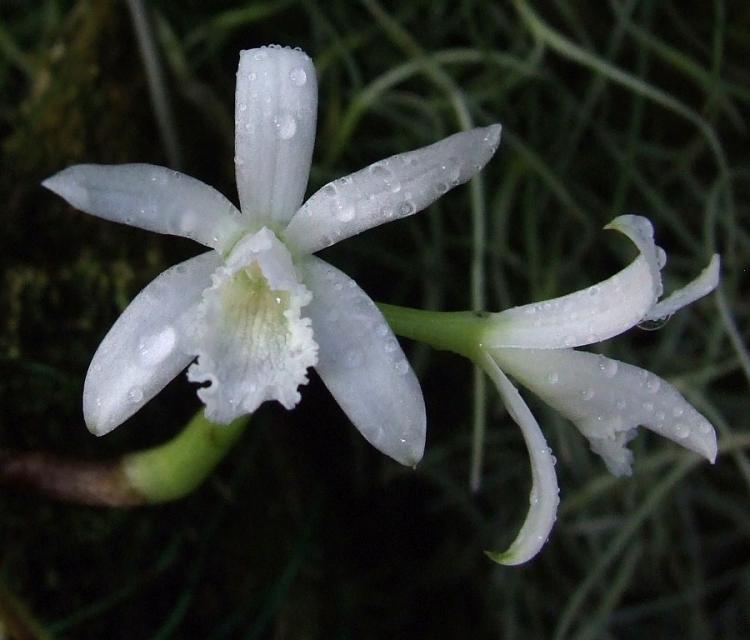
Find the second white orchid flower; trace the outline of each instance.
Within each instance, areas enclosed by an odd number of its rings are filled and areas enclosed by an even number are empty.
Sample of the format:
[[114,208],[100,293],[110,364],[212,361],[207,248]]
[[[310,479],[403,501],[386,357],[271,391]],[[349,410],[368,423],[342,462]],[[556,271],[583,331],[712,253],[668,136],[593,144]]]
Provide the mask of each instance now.
[[197,180],[165,168],[142,164],[112,166],[78,165],[64,170],[42,183],[80,210],[110,220],[193,239],[213,249],[163,272],[136,297],[110,330],[93,358],[84,386],[84,416],[89,429],[100,436],[119,426],[197,357],[187,373],[192,381],[210,383],[198,391],[209,419],[222,424],[256,409],[263,401],[276,399],[289,409],[300,400],[298,387],[307,382],[307,369],[313,365],[346,414],[370,443],[403,464],[414,465],[422,458],[425,440],[425,408],[418,381],[382,313],[351,278],[311,254],[364,230],[420,211],[450,189],[470,179],[492,157],[500,141],[499,124],[456,134],[425,148],[389,158],[322,187],[301,206],[308,179],[315,135],[318,84],[311,59],[302,51],[272,46],[242,52],[237,76],[235,165],[241,212],[217,191]]
[[623,332],[641,322],[662,319],[713,290],[719,282],[719,256],[714,255],[706,269],[695,280],[659,303],[662,287],[660,272],[667,255],[654,243],[652,225],[646,218],[628,215],[616,218],[608,227],[626,234],[637,246],[641,255],[623,270],[599,284],[559,298],[514,308],[490,316],[481,333],[478,360],[496,385],[509,412],[522,429],[532,464],[532,485],[529,514],[519,534],[506,552],[489,554],[503,564],[519,564],[533,557],[545,543],[555,520],[559,500],[553,455],[532,413],[505,374],[510,375],[575,424],[614,475],[629,475],[633,457],[627,446],[640,424],[714,462],[718,448],[714,428],[672,385],[648,371],[599,355],[577,351],[572,348],[599,342]]
[[719,276],[719,257],[714,254],[707,268],[692,282],[659,303],[662,292],[661,271],[667,256],[654,242],[651,222],[640,216],[620,216],[607,227],[623,232],[635,243],[641,254],[628,267],[601,283],[562,297],[510,309],[499,313],[438,312],[379,305],[397,333],[467,357],[483,368],[494,382],[511,417],[520,426],[531,460],[532,480],[528,515],[515,540],[505,552],[487,552],[493,560],[505,564],[518,565],[531,559],[546,542],[555,520],[559,501],[554,457],[534,416],[509,378],[508,374],[572,421],[589,441],[593,451],[601,455],[610,471],[616,475],[630,474],[632,455],[627,446],[640,424],[713,461],[717,453],[716,433],[707,419],[695,410],[673,386],[648,371],[599,355],[581,352],[572,348],[606,340],[642,322],[662,319],[715,289]]

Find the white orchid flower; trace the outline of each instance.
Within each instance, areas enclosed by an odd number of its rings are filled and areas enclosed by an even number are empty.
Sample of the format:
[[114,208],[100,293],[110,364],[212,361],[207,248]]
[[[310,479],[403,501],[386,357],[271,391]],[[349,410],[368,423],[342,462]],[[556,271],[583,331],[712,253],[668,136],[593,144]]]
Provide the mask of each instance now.
[[187,374],[191,381],[210,384],[197,391],[209,419],[220,424],[254,411],[263,401],[276,399],[288,409],[300,401],[299,386],[307,382],[307,369],[313,365],[348,417],[373,446],[405,465],[415,465],[422,457],[425,438],[425,409],[419,383],[385,319],[370,298],[349,277],[311,254],[361,231],[421,211],[453,186],[466,182],[487,163],[497,149],[502,128],[498,125],[459,133],[421,149],[391,157],[324,186],[301,205],[308,180],[315,134],[318,84],[311,59],[301,51],[272,46],[242,52],[237,75],[235,164],[241,212],[213,188],[173,170],[144,164],[71,166],[42,183],[83,212],[150,230],[191,238],[213,249],[163,272],[134,299],[101,343],[86,376],[83,400],[84,416],[89,429],[98,436],[110,432],[138,410],[196,357]]
[[503,564],[521,564],[536,555],[547,539],[554,522],[559,501],[554,458],[532,413],[505,374],[510,375],[571,421],[589,441],[592,450],[601,456],[609,470],[617,476],[631,474],[632,452],[626,447],[640,424],[714,462],[717,451],[716,435],[711,423],[687,402],[674,386],[650,372],[612,359],[571,349],[611,338],[642,322],[661,319],[714,290],[719,280],[719,258],[716,254],[698,278],[659,303],[662,288],[660,272],[667,257],[654,243],[652,225],[645,217],[621,216],[607,226],[626,234],[637,246],[641,255],[626,268],[598,285],[555,299],[514,308],[492,315],[481,338],[480,362],[495,383],[510,414],[522,429],[532,464],[532,486],[529,512],[520,533],[506,552],[489,554]]

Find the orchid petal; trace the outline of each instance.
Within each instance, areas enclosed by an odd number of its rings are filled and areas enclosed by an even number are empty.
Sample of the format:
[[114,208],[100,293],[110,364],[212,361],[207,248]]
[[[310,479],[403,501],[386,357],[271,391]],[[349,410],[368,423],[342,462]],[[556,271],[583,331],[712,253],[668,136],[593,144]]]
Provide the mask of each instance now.
[[219,251],[227,249],[243,231],[243,222],[238,211],[223,195],[201,181],[164,167],[146,164],[100,165],[83,164],[71,166],[45,180],[42,185],[63,198],[71,205],[87,213],[109,220],[157,232],[187,237]]
[[508,412],[521,429],[529,453],[532,470],[532,486],[529,499],[530,503],[529,511],[518,535],[505,552],[487,552],[488,556],[496,562],[506,565],[516,565],[524,563],[535,556],[547,540],[556,519],[557,508],[559,504],[559,492],[552,453],[536,420],[517,390],[491,357],[485,353],[481,363],[487,373],[496,385]]
[[411,215],[425,208],[452,188],[467,181],[481,169],[495,153],[500,140],[501,126],[497,124],[452,135],[436,143],[411,152],[395,155],[328,184],[311,196],[295,215],[284,233],[285,239],[301,253],[312,253],[365,230],[393,220]]
[[486,348],[519,348],[554,349],[577,346],[599,342],[621,333],[642,321],[661,293],[661,281],[658,263],[658,249],[653,241],[653,229],[647,219],[636,216],[621,216],[607,226],[626,234],[639,248],[642,254],[627,267],[601,283],[559,298],[509,309],[491,316],[492,321],[481,341]]
[[210,275],[222,261],[216,252],[210,251],[172,267],[163,272],[139,293],[116,321],[97,350],[89,367],[84,386],[83,407],[85,422],[92,433],[102,436],[114,429],[137,411],[183,369],[195,355],[185,350],[185,336],[202,292],[210,283]]
[[625,446],[640,424],[713,462],[717,451],[716,434],[710,422],[690,405],[674,386],[648,371],[599,355],[572,350],[494,349],[491,353],[500,366],[543,400],[573,422],[590,441],[592,449],[603,457],[610,471],[616,475],[629,475],[632,456]]
[[265,47],[241,52],[236,87],[236,104],[235,165],[240,202],[243,213],[257,223],[277,227],[284,226],[301,204],[307,185],[315,137],[317,102],[317,84],[314,66],[310,58],[302,51],[277,47]]
[[683,287],[675,291],[666,298],[654,305],[643,319],[651,321],[658,320],[668,317],[680,309],[688,305],[713,291],[718,286],[720,266],[720,259],[718,254],[714,254],[706,268],[692,281]]
[[303,265],[305,280],[313,293],[313,300],[307,308],[320,349],[317,370],[325,384],[354,425],[375,448],[405,465],[414,466],[422,459],[426,433],[425,407],[419,383],[390,327],[371,299],[346,275],[319,259],[310,256]]
[[299,280],[289,252],[268,228],[264,228],[255,234],[248,234],[237,244],[221,267],[217,269],[197,311],[194,329],[186,341],[192,353],[197,354],[198,360],[188,369],[188,379],[194,382],[209,382],[210,386],[198,389],[198,395],[206,405],[205,416],[213,422],[227,424],[241,415],[254,412],[261,403],[267,400],[277,400],[287,409],[294,407],[300,399],[299,386],[307,382],[307,369],[316,363],[317,350],[309,320],[302,316],[301,310],[310,300],[311,294]]

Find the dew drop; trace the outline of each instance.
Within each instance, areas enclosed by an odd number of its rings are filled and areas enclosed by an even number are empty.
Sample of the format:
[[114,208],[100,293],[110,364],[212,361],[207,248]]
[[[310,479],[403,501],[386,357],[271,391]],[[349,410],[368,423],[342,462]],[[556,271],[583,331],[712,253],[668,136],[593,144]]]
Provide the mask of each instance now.
[[396,181],[395,181],[390,184],[390,189],[391,193],[397,193],[401,190],[401,186],[400,182]]
[[559,374],[555,372],[549,372],[547,376],[547,380],[549,383],[553,385],[558,384],[559,380]]
[[414,204],[409,201],[405,201],[400,205],[399,210],[399,216],[406,216],[410,215],[414,213],[415,209]]
[[676,419],[684,414],[684,409],[679,406],[675,406],[672,411],[672,414]]
[[338,208],[337,213],[337,218],[342,222],[348,222],[352,220],[355,216],[355,209],[353,205],[343,205]]
[[305,85],[307,81],[307,74],[303,69],[299,67],[295,67],[290,71],[289,76],[292,84],[298,87],[301,87]]
[[676,437],[680,439],[686,439],[689,435],[689,430],[685,424],[681,423],[676,423],[673,428],[673,432]]
[[383,217],[388,218],[392,218],[394,214],[394,210],[392,207],[385,205],[387,206],[382,207],[380,212]]
[[144,396],[143,390],[137,386],[133,386],[128,392],[128,397],[129,401],[133,403],[137,403],[141,402]]
[[163,172],[159,171],[155,171],[151,176],[151,181],[156,183],[162,186],[166,185],[168,181],[167,175]]
[[295,119],[291,114],[285,113],[278,116],[274,119],[278,137],[283,140],[289,140],[295,135],[297,128],[297,124]]
[[443,182],[438,182],[435,186],[435,191],[439,194],[443,194],[447,192],[448,190],[448,185]]
[[592,399],[594,397],[595,393],[593,389],[591,388],[587,388],[581,391],[581,397],[584,401],[588,401]]
[[336,188],[333,184],[329,184],[324,187],[323,186],[322,192],[325,196],[330,197],[334,197],[336,194]]
[[139,342],[138,351],[140,359],[145,366],[153,366],[161,362],[169,356],[173,351],[177,341],[177,335],[175,331],[172,327],[168,326],[155,335],[144,338]]
[[394,368],[398,375],[405,375],[409,370],[409,365],[406,359],[402,359],[395,363]]
[[615,361],[607,358],[603,356],[600,356],[599,367],[603,374],[605,378],[613,378],[616,374],[618,370],[618,363]]
[[238,109],[241,112],[245,112],[247,109],[247,104],[243,102],[239,104]]
[[699,426],[698,429],[701,434],[706,435],[710,434],[712,432],[712,428],[710,424],[706,421],[702,421]]
[[571,347],[575,344],[576,340],[576,337],[572,335],[570,335],[566,337],[565,336],[564,343],[566,347]]
[[257,52],[254,56],[254,59],[260,61],[260,60],[264,60],[267,56],[267,54],[263,51],[259,51],[261,52]]
[[646,387],[649,393],[653,394],[657,393],[661,386],[661,382],[659,378],[654,376],[650,378],[646,383]]
[[398,350],[399,346],[397,341],[395,339],[391,339],[385,343],[384,350],[387,353],[392,353]]

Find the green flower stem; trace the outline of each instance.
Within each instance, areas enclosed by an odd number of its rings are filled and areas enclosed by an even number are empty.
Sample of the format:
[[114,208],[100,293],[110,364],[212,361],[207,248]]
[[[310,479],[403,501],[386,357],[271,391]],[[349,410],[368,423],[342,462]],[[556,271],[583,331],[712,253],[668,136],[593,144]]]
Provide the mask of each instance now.
[[377,305],[396,334],[428,344],[437,349],[452,351],[477,362],[482,341],[481,337],[486,332],[487,318],[481,314],[470,312],[442,312],[421,310],[385,304]]
[[[179,434],[166,443],[153,448],[129,454],[123,457],[120,468],[130,488],[148,503],[158,503],[178,499],[190,493],[208,476],[241,435],[251,416],[244,416],[225,426],[212,423],[200,411]],[[435,312],[382,304],[379,307],[395,332],[399,335],[421,341],[438,349],[452,351],[477,362],[482,335],[487,323],[486,317],[470,312]]]
[[241,435],[251,416],[242,416],[228,425],[218,425],[207,420],[201,409],[180,433],[166,443],[156,447],[126,455],[122,460],[121,467],[129,483],[135,491],[142,495],[147,503],[157,503],[178,499],[190,493],[207,477]]

